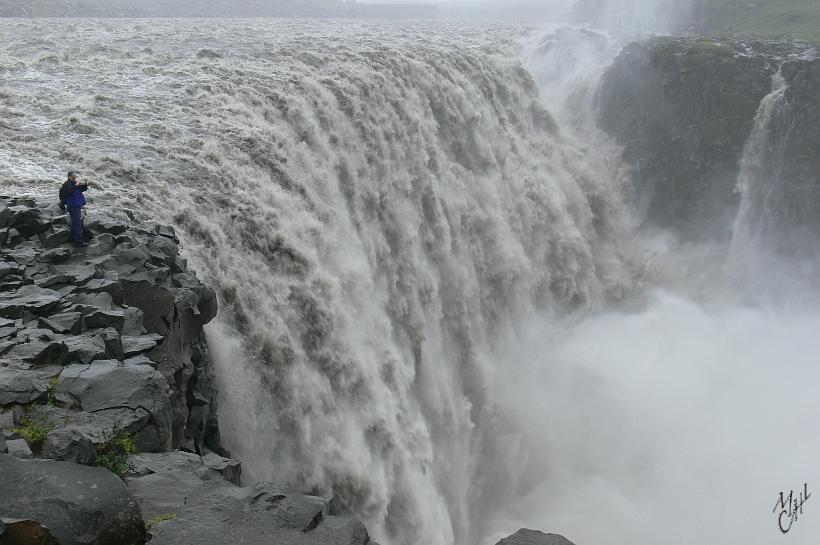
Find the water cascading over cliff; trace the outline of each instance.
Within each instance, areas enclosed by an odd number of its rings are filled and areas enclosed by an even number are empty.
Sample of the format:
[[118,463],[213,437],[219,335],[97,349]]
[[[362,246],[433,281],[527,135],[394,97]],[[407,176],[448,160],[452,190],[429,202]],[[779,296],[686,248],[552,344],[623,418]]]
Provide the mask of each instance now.
[[[107,175],[99,181],[108,195],[181,226],[192,258],[218,290],[222,310],[211,344],[221,363],[225,440],[244,461],[249,480],[268,479],[331,495],[368,521],[376,534],[392,543],[473,543],[484,535],[480,520],[524,482],[510,482],[500,461],[510,424],[487,393],[496,376],[517,371],[499,364],[497,347],[537,313],[594,308],[627,289],[630,281],[616,242],[625,231],[619,170],[592,167],[543,106],[534,80],[517,59],[517,46],[504,29],[394,28],[295,24],[181,25],[176,45],[152,45],[166,23],[104,23],[114,39],[103,42],[92,26],[3,22],[19,38],[6,49],[28,63],[13,70],[51,80],[57,98],[41,96],[25,78],[4,89],[4,103],[39,119],[4,129],[16,141],[6,159],[10,164],[36,146],[45,158],[59,153]],[[34,55],[31,35],[64,46],[51,58]],[[88,86],[88,98],[77,99],[76,88]]]
[[[0,180],[10,191],[52,194],[65,163],[92,172],[94,206],[118,206],[177,225],[193,266],[218,290],[220,314],[208,340],[219,364],[223,441],[243,460],[246,481],[266,480],[335,497],[337,505],[362,517],[377,540],[388,545],[493,543],[523,525],[565,533],[579,543],[669,543],[770,543],[768,515],[777,489],[817,477],[818,441],[801,437],[802,425],[820,416],[809,389],[820,378],[812,361],[820,319],[813,306],[762,308],[724,272],[723,243],[679,244],[674,233],[636,230],[629,173],[610,138],[595,129],[593,107],[600,75],[620,49],[617,42],[592,32],[563,30],[542,40],[515,28],[271,21],[2,21],[0,52]],[[805,448],[789,459],[795,468],[784,484],[777,446],[803,442]]]

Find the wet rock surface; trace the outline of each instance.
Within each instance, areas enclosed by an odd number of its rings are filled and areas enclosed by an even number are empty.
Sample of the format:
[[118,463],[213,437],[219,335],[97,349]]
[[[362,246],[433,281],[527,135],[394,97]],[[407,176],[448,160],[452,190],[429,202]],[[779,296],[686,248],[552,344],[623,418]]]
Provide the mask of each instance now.
[[520,529],[518,532],[499,541],[496,545],[573,545],[571,542],[562,536],[555,534],[544,533],[536,530],[524,529]]
[[106,470],[82,465],[48,460],[22,460],[8,454],[0,454],[0,511],[0,518],[29,520],[48,530],[60,545],[78,545],[92,543],[99,545],[121,545],[127,543],[145,543],[144,523],[138,504],[120,479]]
[[737,186],[741,160],[762,100],[773,90],[773,76],[780,70],[787,85],[785,104],[770,126],[770,149],[758,150],[765,156],[760,167],[771,186],[764,209],[757,215],[769,217],[769,230],[788,229],[787,233],[777,233],[778,244],[799,238],[800,245],[815,239],[820,207],[820,154],[815,153],[820,145],[820,62],[815,51],[802,44],[726,40],[690,37],[663,37],[627,46],[604,75],[599,93],[599,126],[624,146],[623,159],[633,167],[638,189],[638,201],[651,224],[672,229],[687,239],[728,238],[742,198]]
[[[214,291],[200,282],[179,257],[178,241],[171,227],[129,223],[101,213],[88,215],[87,226],[96,235],[88,247],[59,246],[67,241],[66,217],[56,206],[40,205],[28,199],[0,199],[0,229],[15,229],[15,237],[6,236],[0,254],[0,411],[19,405],[52,403],[69,410],[69,416],[83,412],[114,420],[141,439],[138,449],[160,451],[178,448],[219,450],[217,435],[206,438],[206,429],[215,430],[215,394],[210,377],[210,362],[201,327],[217,314]],[[61,457],[74,456],[51,440],[48,452]],[[55,262],[55,249],[67,254]],[[57,421],[50,426],[62,427]]]
[[[280,491],[274,484],[240,488],[241,461],[228,457],[220,445],[211,361],[202,328],[217,314],[215,292],[200,282],[179,255],[178,240],[172,228],[123,220],[104,214],[91,214],[85,224],[95,235],[91,244],[82,248],[68,247],[65,217],[56,206],[41,205],[32,200],[0,197],[0,491],[0,543],[125,545],[144,543],[153,534],[152,543],[220,543],[229,535],[236,541],[306,544],[371,544],[365,527],[354,519],[330,515],[326,499]],[[113,444],[119,445],[118,458],[110,459]]]
[[761,100],[771,89],[771,79],[778,67],[764,56],[745,54],[738,45],[676,38],[659,38],[643,43],[631,44],[625,48],[604,76],[599,97],[600,108],[599,125],[625,147],[624,160],[634,166],[637,185],[650,222],[665,227],[671,227],[694,237],[712,234],[719,228],[728,235],[724,216],[733,218],[739,203],[739,197],[735,191],[739,162]]

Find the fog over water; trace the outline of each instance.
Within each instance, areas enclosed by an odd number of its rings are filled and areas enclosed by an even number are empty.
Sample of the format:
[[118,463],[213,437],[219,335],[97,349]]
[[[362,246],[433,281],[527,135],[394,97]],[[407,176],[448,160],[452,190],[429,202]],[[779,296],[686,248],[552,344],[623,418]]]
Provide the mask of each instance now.
[[768,180],[750,167],[744,169],[742,216],[734,219],[743,244],[681,243],[673,235],[644,228],[636,210],[631,167],[621,163],[617,146],[594,127],[595,90],[600,76],[624,43],[617,35],[554,27],[318,21],[88,21],[0,20],[0,183],[4,192],[52,196],[65,169],[78,167],[93,181],[94,206],[122,206],[176,225],[193,266],[218,290],[221,314],[208,333],[219,371],[223,433],[227,446],[242,460],[245,482],[268,479],[334,497],[365,521],[376,542],[388,544],[490,544],[524,526],[563,534],[579,545],[648,545],[812,543],[820,528],[812,503],[786,538],[778,533],[773,508],[779,492],[820,482],[817,394],[820,314],[812,256],[793,262],[770,258],[755,226],[761,217],[754,195]]

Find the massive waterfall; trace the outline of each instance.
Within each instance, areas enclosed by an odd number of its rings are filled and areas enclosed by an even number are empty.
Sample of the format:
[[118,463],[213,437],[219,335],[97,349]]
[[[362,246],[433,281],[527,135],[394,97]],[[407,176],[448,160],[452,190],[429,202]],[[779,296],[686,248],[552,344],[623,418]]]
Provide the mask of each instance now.
[[94,206],[117,206],[172,223],[180,229],[188,257],[219,293],[221,316],[208,333],[220,374],[221,426],[227,446],[243,460],[246,481],[267,480],[334,497],[337,507],[362,517],[376,539],[386,545],[483,545],[524,525],[565,533],[579,543],[766,543],[776,491],[819,476],[812,454],[820,452],[814,437],[800,453],[782,452],[799,470],[778,481],[779,448],[795,444],[802,424],[818,416],[817,403],[801,397],[818,376],[807,354],[815,353],[819,318],[814,311],[795,312],[740,305],[711,249],[680,246],[673,238],[638,231],[628,174],[614,147],[590,122],[596,80],[617,49],[607,36],[565,30],[548,38],[515,28],[276,21],[0,21],[0,179],[9,191],[54,193],[55,181],[68,165],[92,173]]

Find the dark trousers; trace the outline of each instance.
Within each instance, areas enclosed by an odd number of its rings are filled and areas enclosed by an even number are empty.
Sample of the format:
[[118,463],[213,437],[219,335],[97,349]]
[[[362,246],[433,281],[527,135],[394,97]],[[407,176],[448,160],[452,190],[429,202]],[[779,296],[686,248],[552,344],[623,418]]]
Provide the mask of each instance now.
[[71,241],[77,243],[84,243],[84,236],[82,222],[82,207],[68,207],[68,211],[71,219]]

